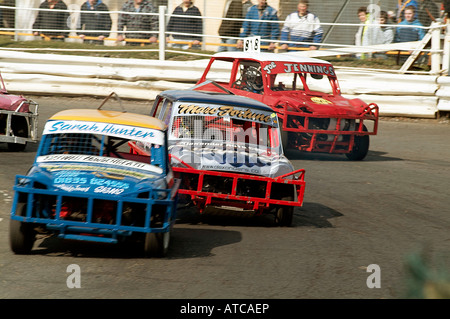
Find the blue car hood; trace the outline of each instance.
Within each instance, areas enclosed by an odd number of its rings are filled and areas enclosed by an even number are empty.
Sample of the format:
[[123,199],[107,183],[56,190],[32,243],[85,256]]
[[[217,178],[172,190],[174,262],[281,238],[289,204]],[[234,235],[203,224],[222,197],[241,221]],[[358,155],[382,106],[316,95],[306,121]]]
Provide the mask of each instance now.
[[88,194],[121,195],[125,196],[140,193],[155,188],[166,188],[166,180],[161,168],[152,165],[119,159],[103,158],[97,156],[81,155],[50,155],[50,156],[39,156],[27,176],[33,177],[50,190],[58,190]]

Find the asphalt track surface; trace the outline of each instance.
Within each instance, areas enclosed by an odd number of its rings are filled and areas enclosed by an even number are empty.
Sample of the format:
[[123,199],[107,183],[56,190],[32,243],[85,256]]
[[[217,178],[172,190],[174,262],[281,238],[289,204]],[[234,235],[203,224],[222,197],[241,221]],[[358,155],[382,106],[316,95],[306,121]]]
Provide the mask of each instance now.
[[[389,119],[380,121],[378,136],[372,137],[369,154],[364,161],[352,162],[341,156],[287,152],[295,167],[306,169],[306,190],[303,207],[295,209],[293,227],[275,227],[269,217],[254,218],[222,217],[202,219],[192,210],[180,210],[173,233],[168,258],[144,259],[138,251],[120,249],[116,246],[60,241],[53,238],[43,238],[37,242],[31,255],[15,255],[10,251],[8,240],[9,214],[13,193],[12,189],[15,174],[25,174],[33,161],[38,145],[28,145],[26,152],[10,153],[4,144],[0,145],[0,298],[77,299],[84,298],[111,299],[249,299],[394,299],[407,297],[411,275],[408,271],[408,257],[424,254],[429,267],[435,270],[450,269],[450,124],[448,120],[399,120]],[[47,117],[60,110],[70,108],[97,108],[102,99],[32,96],[40,105],[40,133]],[[150,103],[127,101],[123,104],[129,112],[149,113]],[[67,282],[71,274],[69,265],[79,265],[81,288],[69,288]],[[380,287],[368,288],[368,279],[373,273],[373,264],[378,266]]]

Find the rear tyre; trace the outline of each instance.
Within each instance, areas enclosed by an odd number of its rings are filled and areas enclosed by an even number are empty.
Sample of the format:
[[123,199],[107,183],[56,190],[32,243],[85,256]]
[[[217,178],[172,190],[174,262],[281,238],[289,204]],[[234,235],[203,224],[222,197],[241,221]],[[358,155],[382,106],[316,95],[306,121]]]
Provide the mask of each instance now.
[[[31,251],[36,237],[36,233],[32,224],[23,222],[16,220],[10,219],[10,247],[13,252],[17,254],[29,254]],[[25,215],[24,212],[27,206],[23,204],[22,205],[18,204],[17,209],[18,215]]]
[[169,246],[170,238],[170,231],[162,233],[147,233],[145,237],[144,248],[144,253],[146,257],[166,257]]
[[[11,128],[13,132],[14,136],[21,137],[28,137],[28,125],[26,119],[23,117],[17,117],[17,116],[12,118],[11,123]],[[15,143],[8,143],[8,150],[12,152],[18,152],[23,151],[26,147],[27,143],[23,144]]]
[[[293,219],[293,213],[294,209],[293,206],[281,206],[277,208],[275,218],[275,224],[279,226],[291,226]],[[282,200],[292,201],[294,199],[290,196],[282,198]]]
[[[369,135],[364,135],[362,136],[355,136],[354,139],[354,144],[353,148],[350,153],[345,153],[346,157],[350,160],[355,161],[363,160],[366,156],[368,152],[370,142]],[[367,129],[365,125],[363,125],[363,131],[367,131]]]

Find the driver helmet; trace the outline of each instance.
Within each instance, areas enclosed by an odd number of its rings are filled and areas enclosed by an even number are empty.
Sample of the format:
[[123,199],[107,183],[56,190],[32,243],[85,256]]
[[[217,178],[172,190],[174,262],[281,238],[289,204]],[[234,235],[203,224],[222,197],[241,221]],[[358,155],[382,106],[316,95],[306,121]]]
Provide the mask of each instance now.
[[255,91],[259,91],[263,90],[263,82],[261,70],[261,66],[259,65],[250,64],[248,65],[244,65],[243,69],[241,71],[242,85],[248,87],[250,90]]

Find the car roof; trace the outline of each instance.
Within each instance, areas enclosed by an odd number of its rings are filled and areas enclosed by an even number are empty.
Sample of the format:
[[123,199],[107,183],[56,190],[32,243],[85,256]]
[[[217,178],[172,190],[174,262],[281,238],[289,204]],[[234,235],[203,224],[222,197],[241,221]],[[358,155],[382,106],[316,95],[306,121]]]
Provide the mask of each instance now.
[[217,53],[213,55],[214,58],[251,59],[257,60],[263,62],[272,62],[270,61],[279,62],[306,63],[314,63],[331,64],[330,62],[320,59],[301,56],[296,55],[292,53],[284,53],[254,52],[245,52],[239,51],[235,52],[231,51],[232,52],[223,52]]
[[71,120],[95,122],[107,123],[133,126],[149,128],[158,130],[162,130],[166,128],[166,125],[160,120],[150,116],[133,113],[123,112],[108,110],[84,109],[70,109],[68,110],[60,111],[49,118],[49,120]]
[[247,107],[255,109],[260,110],[271,112],[272,110],[270,107],[263,103],[250,98],[232,94],[212,92],[203,91],[187,90],[168,90],[161,93],[160,92],[160,96],[168,98],[174,100],[184,102],[208,103],[229,105],[232,106]]

